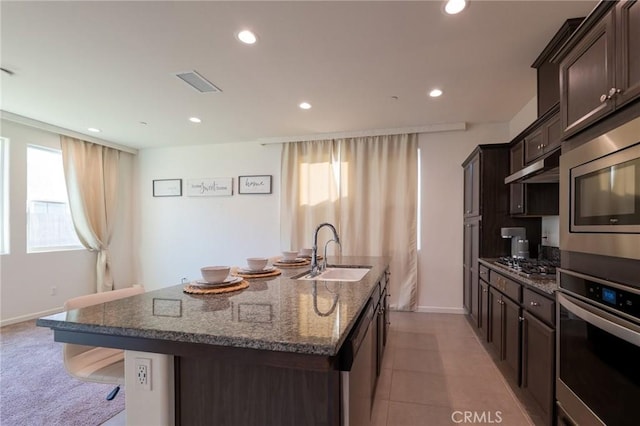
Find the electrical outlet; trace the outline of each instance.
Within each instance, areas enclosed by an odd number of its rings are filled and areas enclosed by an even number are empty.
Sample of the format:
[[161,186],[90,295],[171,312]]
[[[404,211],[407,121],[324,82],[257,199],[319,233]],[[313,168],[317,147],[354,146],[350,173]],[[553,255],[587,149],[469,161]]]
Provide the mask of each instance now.
[[136,376],[136,389],[151,391],[151,359],[145,358],[136,358],[135,362]]
[[51,296],[55,296],[57,293],[57,288],[54,286],[51,287],[51,293],[50,291]]

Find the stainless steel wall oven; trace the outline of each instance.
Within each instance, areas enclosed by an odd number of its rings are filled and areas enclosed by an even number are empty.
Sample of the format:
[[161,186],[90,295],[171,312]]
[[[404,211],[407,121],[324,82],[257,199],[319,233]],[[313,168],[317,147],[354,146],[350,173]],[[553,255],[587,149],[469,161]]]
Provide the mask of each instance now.
[[620,127],[562,155],[560,159],[560,198],[561,202],[560,209],[560,246],[561,250],[635,259],[640,259],[640,118],[637,118]]
[[558,424],[627,426],[637,425],[640,420],[638,409],[640,402],[640,289],[575,272],[559,269],[558,279],[560,290],[557,294],[557,361],[556,392],[558,408]]

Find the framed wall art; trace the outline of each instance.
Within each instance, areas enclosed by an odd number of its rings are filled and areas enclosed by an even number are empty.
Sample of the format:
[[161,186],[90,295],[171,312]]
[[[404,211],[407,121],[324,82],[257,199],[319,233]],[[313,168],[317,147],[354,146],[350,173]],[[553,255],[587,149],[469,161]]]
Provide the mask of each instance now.
[[238,194],[272,194],[272,175],[254,175],[252,176],[239,176],[238,181]]
[[199,197],[222,196],[229,196],[233,195],[233,178],[213,178],[191,179],[187,181],[186,193],[188,196]]
[[153,197],[167,197],[182,196],[182,179],[160,179],[158,180],[153,180]]

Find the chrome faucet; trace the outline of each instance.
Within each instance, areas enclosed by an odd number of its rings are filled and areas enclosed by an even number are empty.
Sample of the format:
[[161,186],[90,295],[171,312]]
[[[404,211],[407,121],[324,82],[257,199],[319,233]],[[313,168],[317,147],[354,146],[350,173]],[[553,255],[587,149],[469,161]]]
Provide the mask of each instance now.
[[332,224],[328,223],[323,223],[318,225],[314,232],[312,252],[311,265],[311,269],[310,276],[314,277],[321,273],[326,267],[326,244],[325,246],[325,250],[324,265],[320,266],[317,259],[317,250],[318,252],[317,241],[318,233],[322,227],[328,226],[332,231],[334,237],[332,241],[335,241],[338,245],[340,243],[339,237],[335,228]]

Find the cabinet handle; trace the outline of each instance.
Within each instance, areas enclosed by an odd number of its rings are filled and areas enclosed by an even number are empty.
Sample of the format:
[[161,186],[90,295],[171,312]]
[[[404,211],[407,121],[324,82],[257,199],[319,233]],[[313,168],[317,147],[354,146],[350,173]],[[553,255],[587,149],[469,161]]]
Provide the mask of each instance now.
[[481,270],[480,275],[486,275],[488,274],[484,271],[482,271]]
[[530,305],[533,307],[537,307],[541,305],[538,302],[532,301],[531,300]]
[[519,320],[520,322],[524,322],[525,318],[521,316],[519,316]]
[[603,103],[610,99],[617,94],[621,93],[623,91],[620,89],[616,88],[612,88],[607,92],[609,93],[601,95],[600,100],[601,103]]
[[521,204],[519,204],[518,203],[517,208],[521,208]]
[[611,88],[608,93],[609,98],[613,97],[613,96],[622,92],[622,90],[617,88]]
[[488,290],[483,288],[482,291],[483,293],[487,293],[488,291]]

